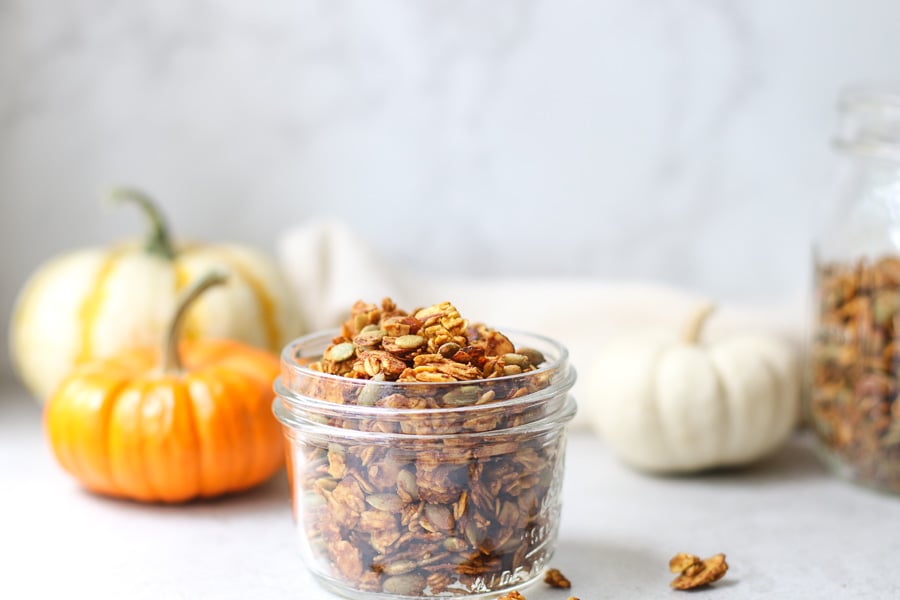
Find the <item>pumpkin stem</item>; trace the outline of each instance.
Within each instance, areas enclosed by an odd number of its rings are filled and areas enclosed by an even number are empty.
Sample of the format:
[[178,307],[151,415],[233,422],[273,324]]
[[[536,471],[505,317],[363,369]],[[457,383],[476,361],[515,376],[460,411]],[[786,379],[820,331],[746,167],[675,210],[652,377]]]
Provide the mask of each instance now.
[[688,323],[682,338],[685,343],[692,344],[698,343],[701,333],[706,321],[716,308],[713,304],[704,304],[692,317]]
[[169,234],[167,226],[161,212],[152,199],[141,191],[134,188],[124,187],[116,187],[109,192],[109,198],[114,204],[131,203],[136,204],[148,219],[150,223],[150,233],[145,243],[144,250],[149,253],[158,255],[166,259],[171,260],[175,258],[175,250]]
[[179,351],[179,343],[181,330],[185,316],[188,310],[198,298],[210,288],[225,283],[228,278],[228,274],[221,270],[212,270],[197,280],[182,293],[176,304],[176,310],[168,329],[165,340],[164,352],[162,365],[165,372],[179,372],[183,367]]

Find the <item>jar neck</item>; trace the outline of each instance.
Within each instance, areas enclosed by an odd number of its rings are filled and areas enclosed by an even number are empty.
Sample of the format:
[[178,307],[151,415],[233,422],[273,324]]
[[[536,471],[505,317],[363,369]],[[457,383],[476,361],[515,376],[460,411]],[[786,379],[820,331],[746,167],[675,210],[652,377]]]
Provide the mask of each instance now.
[[854,87],[843,90],[839,100],[840,119],[836,143],[838,147],[850,154],[869,158],[900,162],[900,86],[877,86]]
[[826,203],[818,216],[816,250],[817,257],[825,261],[854,261],[860,258],[876,259],[883,255],[897,253],[900,248],[900,162],[883,156],[875,156],[845,151],[837,173],[836,192],[833,203]]

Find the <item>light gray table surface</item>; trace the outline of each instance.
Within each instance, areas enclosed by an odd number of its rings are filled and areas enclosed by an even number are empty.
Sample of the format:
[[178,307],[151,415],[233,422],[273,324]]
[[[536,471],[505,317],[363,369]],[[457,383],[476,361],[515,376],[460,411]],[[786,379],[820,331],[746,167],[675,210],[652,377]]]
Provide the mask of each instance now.
[[[569,593],[537,584],[522,590],[528,600],[609,599],[698,597],[721,600],[750,598],[785,599],[900,598],[900,499],[862,489],[830,476],[816,460],[808,434],[798,434],[779,454],[751,468],[694,477],[660,478],[639,474],[617,463],[599,439],[586,432],[573,432],[569,438],[560,541],[552,564],[565,572],[575,585]],[[0,391],[0,598],[220,599],[285,598],[324,600],[336,598],[317,587],[302,565],[291,517],[287,480],[283,475],[244,495],[180,506],[153,506],[101,498],[85,492],[57,466],[42,434],[40,409],[20,388],[10,386]],[[687,594],[669,589],[668,557],[680,551],[704,555],[726,552],[731,569],[723,580],[706,590]]]

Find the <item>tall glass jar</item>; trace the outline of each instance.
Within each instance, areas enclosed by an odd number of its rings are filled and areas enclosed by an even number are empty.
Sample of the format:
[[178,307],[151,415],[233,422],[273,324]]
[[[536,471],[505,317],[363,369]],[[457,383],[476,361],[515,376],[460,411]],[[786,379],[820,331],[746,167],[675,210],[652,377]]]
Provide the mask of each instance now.
[[822,224],[815,247],[815,315],[811,353],[811,388],[808,400],[808,415],[817,433],[825,459],[839,474],[867,486],[900,493],[900,306],[900,89],[855,88],[846,90],[840,97],[841,123],[837,143],[841,156],[840,174],[833,204]]

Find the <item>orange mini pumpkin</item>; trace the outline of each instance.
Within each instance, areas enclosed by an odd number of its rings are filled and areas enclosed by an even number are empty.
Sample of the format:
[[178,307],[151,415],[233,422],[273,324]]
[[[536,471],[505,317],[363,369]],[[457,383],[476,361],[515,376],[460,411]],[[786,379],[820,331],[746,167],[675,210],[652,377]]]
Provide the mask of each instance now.
[[279,360],[271,353],[229,340],[178,341],[180,326],[188,308],[207,288],[225,282],[225,275],[213,272],[186,291],[172,320],[164,347],[130,350],[113,357],[80,365],[67,377],[50,398],[45,411],[46,432],[58,462],[87,488],[102,494],[144,501],[179,502],[244,490],[265,481],[279,469],[283,460],[283,441],[280,427],[270,410],[274,395],[272,384],[279,371]]

